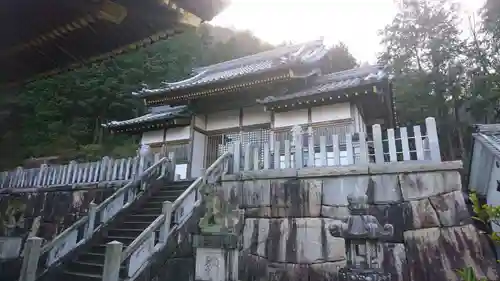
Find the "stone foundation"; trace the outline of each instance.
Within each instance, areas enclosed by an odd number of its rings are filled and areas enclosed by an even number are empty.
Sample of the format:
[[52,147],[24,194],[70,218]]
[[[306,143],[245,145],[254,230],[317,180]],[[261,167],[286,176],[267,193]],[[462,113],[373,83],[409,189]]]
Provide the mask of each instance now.
[[490,280],[498,280],[494,255],[484,236],[475,229],[462,192],[460,175],[461,163],[453,162],[430,165],[393,164],[315,169],[246,172],[236,175],[229,175],[224,178],[222,189],[233,200],[238,199],[241,207],[245,210],[245,223],[242,236],[243,246],[241,253],[240,280],[337,280],[337,270],[345,265],[345,248],[343,239],[331,237],[326,228],[334,221],[347,216],[347,196],[356,188],[369,195],[370,213],[378,218],[381,224],[389,223],[394,225],[395,234],[391,241],[383,243],[381,262],[385,271],[392,273],[393,281],[460,280],[454,271],[467,266],[473,267],[479,277],[486,277]]

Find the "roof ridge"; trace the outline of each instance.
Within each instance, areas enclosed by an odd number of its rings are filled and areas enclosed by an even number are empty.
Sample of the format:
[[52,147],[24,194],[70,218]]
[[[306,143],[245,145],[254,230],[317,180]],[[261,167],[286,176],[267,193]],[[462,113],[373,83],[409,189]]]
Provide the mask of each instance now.
[[500,124],[498,123],[494,123],[496,124],[474,124],[473,126],[476,132],[481,133],[500,133]]
[[283,56],[290,52],[297,53],[303,50],[307,47],[318,46],[323,46],[323,39],[318,39],[316,40],[284,46],[280,46],[269,50],[246,56],[202,67],[193,68],[193,72],[197,73],[221,71],[238,65],[247,64],[253,61],[257,61],[276,58],[278,56]]
[[341,71],[328,73],[318,77],[316,81],[317,84],[326,83],[339,80],[343,80],[352,78],[352,76],[356,76],[356,77],[366,73],[367,75],[374,72],[376,70],[380,71],[384,71],[385,67],[385,66],[378,64],[374,64],[376,65],[369,65],[350,69]]

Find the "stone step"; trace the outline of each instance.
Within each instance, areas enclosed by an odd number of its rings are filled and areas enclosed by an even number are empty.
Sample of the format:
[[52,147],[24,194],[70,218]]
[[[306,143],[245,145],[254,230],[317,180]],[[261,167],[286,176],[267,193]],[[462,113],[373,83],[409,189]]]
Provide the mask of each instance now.
[[124,228],[119,228],[109,229],[108,232],[108,238],[109,236],[116,237],[136,237],[146,228],[138,228],[126,227],[128,228],[122,227]]
[[102,274],[93,274],[89,273],[75,272],[67,270],[65,270],[64,273],[65,277],[66,280],[77,281],[96,280],[102,280]]
[[144,207],[140,206],[142,207],[137,208],[137,210],[134,210],[132,214],[149,214],[158,216],[162,214],[162,208],[160,207]]
[[[67,270],[71,272],[86,273],[91,274],[100,275],[103,273],[104,263],[88,261],[73,261],[68,265]],[[120,268],[120,276],[125,276],[126,274],[126,269],[125,265],[121,265]]]
[[142,205],[141,208],[162,208],[163,206],[164,201],[169,201],[173,203],[174,202],[176,198],[170,198],[170,200],[164,200],[156,202],[148,202]]
[[149,223],[153,222],[159,215],[160,214],[134,213],[133,214],[129,214],[126,219],[128,221],[149,221]]
[[128,229],[130,228],[134,229],[138,229],[139,228],[144,229],[151,224],[154,220],[142,220],[138,219],[134,220],[125,218],[127,219],[121,223],[120,226],[121,227]]
[[116,241],[120,242],[125,245],[129,245],[136,237],[121,235],[111,236],[113,235],[107,235],[104,239],[103,244],[110,243],[108,242]]
[[100,252],[86,252],[79,255],[75,260],[76,261],[84,262],[101,263],[103,264],[104,262],[105,256],[104,251]]

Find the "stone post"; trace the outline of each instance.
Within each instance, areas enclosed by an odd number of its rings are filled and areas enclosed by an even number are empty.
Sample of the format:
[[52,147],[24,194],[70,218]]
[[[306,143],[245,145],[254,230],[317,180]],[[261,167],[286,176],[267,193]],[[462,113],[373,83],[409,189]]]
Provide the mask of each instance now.
[[193,236],[193,245],[196,250],[195,281],[238,281],[238,269],[239,247],[238,238],[241,231],[241,224],[243,220],[243,213],[238,207],[236,203],[231,203],[220,189],[219,183],[212,181],[213,177],[208,177],[200,188],[200,192],[205,210],[204,216],[200,220],[198,224],[201,233]]
[[193,239],[193,245],[196,250],[195,281],[238,281],[238,260],[239,256],[238,241],[238,234],[222,233],[216,234],[207,234],[195,235]]
[[24,255],[19,281],[35,281],[37,276],[36,275],[39,260],[41,252],[41,247],[43,239],[38,237],[32,237],[27,239],[24,250]]
[[119,281],[119,276],[120,268],[123,245],[121,242],[113,241],[106,244],[105,258],[104,265],[102,281]]

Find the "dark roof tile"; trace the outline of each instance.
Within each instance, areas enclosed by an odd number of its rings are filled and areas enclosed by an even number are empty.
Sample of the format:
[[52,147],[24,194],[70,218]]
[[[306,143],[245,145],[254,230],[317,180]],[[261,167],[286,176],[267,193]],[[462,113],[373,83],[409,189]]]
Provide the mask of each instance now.
[[116,128],[131,125],[162,120],[167,120],[178,117],[187,117],[190,115],[187,110],[187,106],[178,106],[176,107],[170,107],[164,111],[151,113],[135,118],[127,120],[119,121],[112,121],[102,125],[103,127],[113,129],[111,128]]
[[366,84],[370,84],[379,82],[388,77],[384,67],[379,65],[370,65],[339,72],[331,73],[317,77],[312,86],[304,90],[292,93],[277,97],[273,96],[270,96],[258,101],[259,103],[264,104],[310,96],[322,93],[329,92],[351,88]]
[[157,94],[166,93],[170,91],[187,88],[200,85],[206,85],[214,82],[225,81],[251,74],[255,74],[292,65],[296,63],[308,64],[316,62],[325,56],[328,51],[321,40],[311,42],[281,47],[268,51],[204,67],[194,69],[195,76],[181,81],[171,83],[163,82],[164,87],[153,89],[146,88],[135,94],[143,97]]

